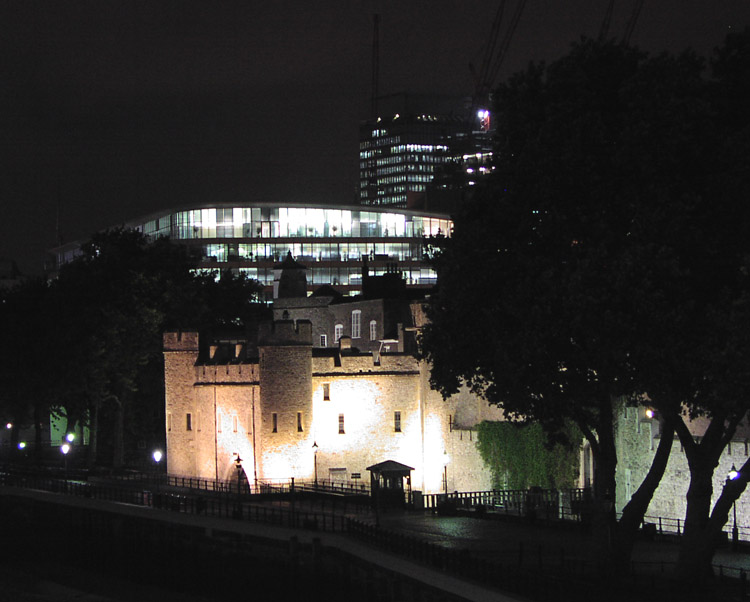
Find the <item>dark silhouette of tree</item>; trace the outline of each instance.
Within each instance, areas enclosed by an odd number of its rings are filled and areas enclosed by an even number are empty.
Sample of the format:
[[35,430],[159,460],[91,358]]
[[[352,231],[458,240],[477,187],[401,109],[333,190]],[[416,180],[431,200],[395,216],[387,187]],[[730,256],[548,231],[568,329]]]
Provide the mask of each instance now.
[[60,269],[59,277],[51,284],[37,283],[9,292],[2,308],[2,320],[13,342],[4,349],[3,371],[14,373],[14,388],[3,389],[2,406],[22,424],[46,419],[50,410],[66,416],[71,429],[76,423],[90,426],[89,458],[93,464],[107,462],[118,468],[126,462],[126,449],[138,441],[163,441],[164,419],[162,332],[168,328],[208,330],[228,325],[241,326],[255,319],[266,307],[257,305],[258,282],[229,274],[195,273],[194,266],[184,247],[162,239],[151,242],[138,231],[119,229],[97,234],[81,248],[81,255]]
[[[702,61],[690,53],[650,58],[636,50],[611,43],[582,40],[564,57],[548,66],[532,65],[497,90],[497,136],[495,176],[456,215],[453,237],[440,243],[434,258],[440,280],[427,312],[432,322],[423,333],[424,354],[433,364],[432,383],[448,395],[464,383],[513,416],[540,422],[553,436],[566,418],[574,421],[590,444],[595,460],[594,519],[603,554],[613,569],[623,568],[632,550],[633,538],[666,467],[674,433],[687,429],[682,412],[687,403],[694,414],[715,415],[723,425],[722,405],[730,398],[741,400],[729,422],[746,412],[744,396],[747,367],[744,337],[733,330],[744,321],[745,274],[740,260],[748,255],[746,210],[742,191],[747,189],[747,153],[739,157],[727,141],[729,118],[713,82],[704,77]],[[616,455],[614,414],[622,403],[643,403],[645,394],[662,411],[662,437],[649,472],[616,523],[614,511]],[[718,377],[734,374],[731,383]]]

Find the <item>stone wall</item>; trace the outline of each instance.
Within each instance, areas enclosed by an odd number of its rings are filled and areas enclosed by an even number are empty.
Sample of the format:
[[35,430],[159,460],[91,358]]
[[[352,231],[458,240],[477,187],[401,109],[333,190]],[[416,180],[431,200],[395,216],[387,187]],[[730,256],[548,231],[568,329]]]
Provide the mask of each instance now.
[[[650,466],[661,435],[658,419],[647,418],[644,407],[625,407],[620,410],[617,425],[617,445],[618,457],[616,507],[619,512],[640,485]],[[684,519],[686,507],[686,497],[690,476],[687,460],[679,440],[675,437],[666,472],[652,500],[647,513],[651,517]],[[731,443],[722,455],[714,472],[712,506],[720,493],[732,465],[738,468],[747,460],[749,447],[745,440],[736,440]],[[750,505],[745,494],[737,501],[737,520],[739,525],[750,525]]]
[[[233,479],[235,454],[241,455],[247,479],[314,479],[316,463],[318,480],[348,480],[357,475],[364,482],[369,482],[368,466],[390,459],[413,467],[412,489],[433,493],[445,489],[444,475],[448,475],[448,490],[475,491],[490,488],[490,472],[481,460],[473,427],[483,419],[497,419],[484,402],[465,392],[446,400],[429,388],[427,366],[408,354],[358,354],[343,351],[312,354],[310,325],[286,321],[262,330],[259,339],[260,359],[241,361],[239,353],[222,362],[199,356],[197,334],[186,337],[171,333],[165,334],[166,404],[171,427],[167,433],[167,463],[169,474],[223,479]],[[189,430],[186,415],[191,414]]]

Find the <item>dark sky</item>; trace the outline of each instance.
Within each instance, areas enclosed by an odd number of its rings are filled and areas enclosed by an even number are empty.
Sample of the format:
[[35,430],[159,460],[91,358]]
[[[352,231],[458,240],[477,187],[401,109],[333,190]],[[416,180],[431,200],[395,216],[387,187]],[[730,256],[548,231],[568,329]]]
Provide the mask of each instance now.
[[[358,123],[369,114],[373,12],[381,13],[380,92],[389,93],[404,91],[470,95],[473,85],[468,63],[479,63],[499,0],[288,1],[96,0],[0,0],[0,136],[3,144],[0,171],[0,257],[14,258],[25,273],[40,271],[44,250],[55,244],[58,203],[60,231],[65,242],[85,237],[94,231],[160,209],[201,202],[237,202],[270,201],[347,203],[355,199]],[[750,0],[646,0],[631,42],[649,51],[694,49],[706,55],[731,31],[750,25]],[[499,78],[523,68],[530,60],[555,59],[582,35],[597,35],[609,0],[528,0]],[[611,33],[621,36],[634,2],[616,1]]]

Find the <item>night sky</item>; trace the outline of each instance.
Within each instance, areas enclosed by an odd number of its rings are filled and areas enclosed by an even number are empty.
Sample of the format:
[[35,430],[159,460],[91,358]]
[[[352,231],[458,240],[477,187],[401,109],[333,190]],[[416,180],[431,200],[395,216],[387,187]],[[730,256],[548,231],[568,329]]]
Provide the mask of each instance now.
[[[479,64],[499,0],[317,1],[313,0],[221,1],[0,0],[0,132],[3,156],[0,171],[0,257],[13,258],[25,273],[40,272],[44,250],[57,243],[57,205],[60,209],[59,230],[64,242],[84,238],[97,230],[158,210],[195,203],[275,201],[348,204],[355,199],[359,121],[369,116],[373,13],[380,13],[380,93],[433,93],[469,96],[474,88],[468,64]],[[689,46],[708,55],[729,31],[750,26],[750,0],[646,0],[631,41],[642,49],[679,51]],[[597,36],[609,0],[528,0],[500,75],[501,80],[533,60],[556,59],[581,35]],[[621,37],[634,2],[616,1],[610,33]],[[507,13],[517,5],[509,0]]]

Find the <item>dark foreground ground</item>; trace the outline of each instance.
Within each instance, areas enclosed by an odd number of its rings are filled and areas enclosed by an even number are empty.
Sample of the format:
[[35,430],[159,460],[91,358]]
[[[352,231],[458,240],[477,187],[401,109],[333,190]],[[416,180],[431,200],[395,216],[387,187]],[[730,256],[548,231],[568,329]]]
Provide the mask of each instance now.
[[[146,521],[145,525],[116,517],[83,514],[61,507],[6,500],[0,495],[0,601],[70,602],[161,601],[195,602],[266,599],[275,601],[296,600],[333,602],[355,599],[365,602],[392,600],[524,600],[524,595],[503,594],[502,579],[497,579],[497,594],[487,596],[468,587],[458,595],[413,588],[395,581],[383,587],[382,578],[368,568],[368,562],[386,559],[400,566],[411,564],[386,550],[363,546],[372,551],[368,560],[358,564],[328,551],[320,562],[289,560],[289,530],[278,535],[283,544],[271,542],[268,529],[229,520],[220,528],[230,530],[236,525],[257,530],[252,538],[234,542],[230,535],[204,537],[213,527],[180,527],[180,532]],[[750,569],[750,556],[743,549],[734,553],[729,546],[720,550],[715,559],[717,580],[703,591],[680,591],[679,584],[670,580],[679,545],[675,539],[640,540],[635,549],[631,589],[624,591],[614,584],[598,591],[603,597],[586,590],[583,578],[595,562],[589,534],[573,525],[563,528],[514,520],[481,520],[474,518],[398,512],[377,516],[381,529],[473,555],[498,560],[511,570],[539,579],[563,568],[569,578],[556,590],[547,588],[541,600],[597,600],[639,602],[742,600],[738,571]],[[156,510],[163,525],[182,518],[182,514]],[[359,512],[355,518],[374,524],[377,517]],[[308,540],[316,534],[299,530],[301,540]],[[422,569],[411,563],[415,573]]]

